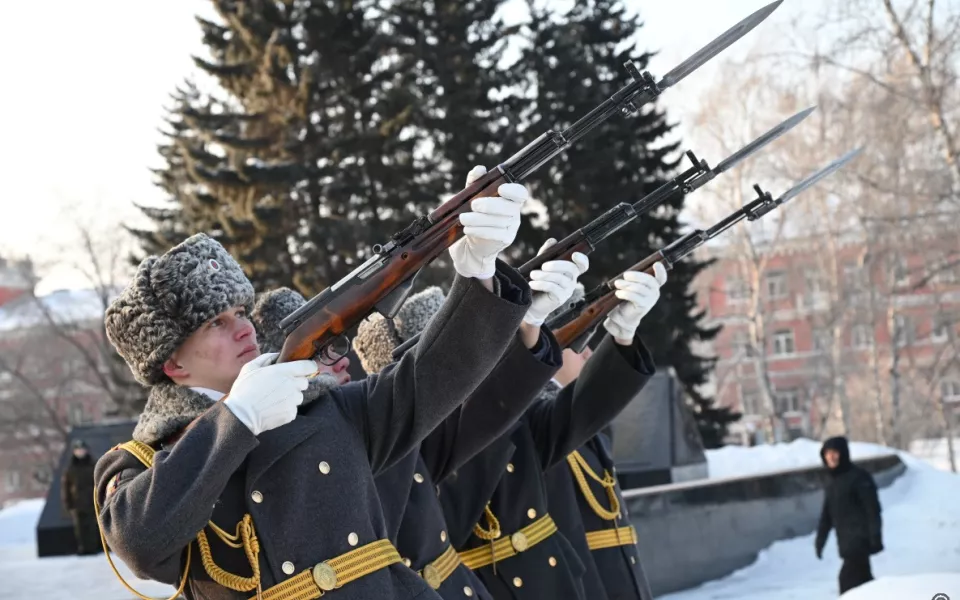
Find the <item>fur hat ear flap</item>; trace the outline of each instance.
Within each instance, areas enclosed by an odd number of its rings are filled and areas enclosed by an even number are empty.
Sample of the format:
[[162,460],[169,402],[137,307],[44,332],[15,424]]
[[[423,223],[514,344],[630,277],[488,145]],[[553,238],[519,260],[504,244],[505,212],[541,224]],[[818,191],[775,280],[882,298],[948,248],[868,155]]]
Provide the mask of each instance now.
[[392,321],[388,320],[378,313],[374,313],[360,324],[352,345],[355,352],[359,359],[364,370],[370,374],[378,373],[385,367],[393,362],[392,351],[402,341],[399,337]]

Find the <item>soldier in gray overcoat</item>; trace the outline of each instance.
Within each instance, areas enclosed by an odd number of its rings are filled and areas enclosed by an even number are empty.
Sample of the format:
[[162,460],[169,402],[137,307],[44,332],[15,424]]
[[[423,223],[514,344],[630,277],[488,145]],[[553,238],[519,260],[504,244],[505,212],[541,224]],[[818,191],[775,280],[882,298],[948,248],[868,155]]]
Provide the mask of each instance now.
[[495,600],[550,599],[590,600],[582,585],[584,567],[572,544],[558,529],[549,511],[545,473],[608,424],[642,388],[656,370],[650,353],[635,334],[640,322],[659,299],[659,289],[666,279],[666,270],[657,262],[654,276],[631,272],[614,282],[620,302],[604,322],[607,334],[577,380],[562,388],[545,388],[541,397],[526,411],[517,424],[441,484],[440,499],[462,562],[476,573]]
[[532,300],[529,285],[496,257],[515,237],[527,191],[517,184],[503,184],[497,196],[476,201],[460,218],[466,235],[449,250],[457,274],[445,303],[424,331],[418,347],[382,373],[326,391],[307,405],[303,394],[318,366],[311,360],[272,365],[276,355],[259,355],[256,336],[247,316],[253,302],[253,288],[234,259],[217,242],[200,233],[158,257],[148,257],[105,315],[107,335],[139,381],[152,388],[131,442],[109,452],[98,461],[95,478],[102,530],[113,551],[140,577],[180,586],[188,598],[306,600],[328,595],[339,600],[361,599],[439,598],[420,576],[404,565],[388,536],[374,477],[405,456],[480,385],[508,349]]
[[[560,349],[554,337],[542,324],[549,313],[566,302],[575,288],[577,279],[588,267],[587,257],[577,252],[571,261],[550,261],[531,274],[531,287],[536,288],[531,308],[527,311],[515,341],[496,367],[469,399],[438,427],[409,455],[376,477],[388,531],[406,565],[414,570],[445,599],[476,598],[490,600],[490,595],[473,573],[462,564],[450,543],[448,530],[436,492],[436,484],[506,430],[519,417],[560,365]],[[444,293],[440,288],[432,287],[408,298],[391,320],[374,314],[360,325],[353,345],[366,373],[379,373],[394,362],[393,350],[420,333],[444,303]],[[285,288],[261,295],[254,311],[254,321],[267,349],[280,343],[279,336],[272,335],[281,319],[304,303],[303,297]],[[343,373],[343,364],[334,364],[330,370]]]

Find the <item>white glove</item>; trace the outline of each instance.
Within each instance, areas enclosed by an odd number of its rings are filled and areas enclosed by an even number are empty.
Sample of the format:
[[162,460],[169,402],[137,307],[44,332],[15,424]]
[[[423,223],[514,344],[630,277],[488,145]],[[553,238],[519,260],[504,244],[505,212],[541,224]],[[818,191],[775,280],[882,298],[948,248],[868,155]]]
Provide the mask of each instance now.
[[[477,198],[471,201],[471,212],[463,212],[458,219],[464,227],[464,237],[452,245],[449,251],[457,273],[464,277],[487,279],[493,276],[495,271],[495,262],[500,252],[513,242],[520,224],[522,205],[530,198],[526,188],[518,184],[506,183],[498,188],[498,196]],[[485,167],[476,166],[467,174],[467,186],[486,173]]]
[[244,365],[224,402],[228,409],[256,435],[291,422],[296,416],[298,406],[303,402],[303,391],[307,389],[309,382],[308,377],[317,371],[317,364],[310,360],[304,360],[278,364],[268,364],[278,357],[278,353],[269,353],[260,356]]
[[[532,290],[539,293],[534,294],[531,306],[525,315],[523,321],[536,327],[541,326],[549,314],[564,304],[572,295],[576,287],[578,277],[587,271],[589,264],[589,260],[587,256],[579,252],[574,252],[569,260],[557,260],[544,262],[540,268],[531,272],[529,285]],[[550,247],[556,243],[556,239],[550,238],[544,244],[538,252],[538,257]]]
[[622,300],[608,315],[604,323],[605,329],[615,338],[627,340],[632,340],[642,319],[656,303],[660,296],[660,287],[667,281],[667,272],[660,262],[656,262],[654,266],[655,277],[642,272],[632,271],[626,271],[621,278],[615,280],[614,285],[617,289],[614,295]]

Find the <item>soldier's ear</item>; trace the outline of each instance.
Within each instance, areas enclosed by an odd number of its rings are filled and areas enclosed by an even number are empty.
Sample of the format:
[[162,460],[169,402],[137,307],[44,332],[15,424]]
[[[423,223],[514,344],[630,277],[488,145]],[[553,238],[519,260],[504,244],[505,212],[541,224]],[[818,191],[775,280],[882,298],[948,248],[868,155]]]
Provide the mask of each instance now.
[[180,379],[189,376],[189,371],[183,366],[178,363],[176,359],[176,355],[174,355],[163,363],[163,371],[165,375],[174,380]]

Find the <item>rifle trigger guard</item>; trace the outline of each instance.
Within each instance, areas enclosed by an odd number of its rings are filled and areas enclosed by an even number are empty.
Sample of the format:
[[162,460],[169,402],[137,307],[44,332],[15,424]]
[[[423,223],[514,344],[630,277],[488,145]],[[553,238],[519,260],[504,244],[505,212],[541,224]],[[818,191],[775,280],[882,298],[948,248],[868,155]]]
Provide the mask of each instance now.
[[326,366],[332,366],[335,364],[351,350],[351,341],[349,337],[345,335],[340,335],[321,347],[315,356],[320,363]]

